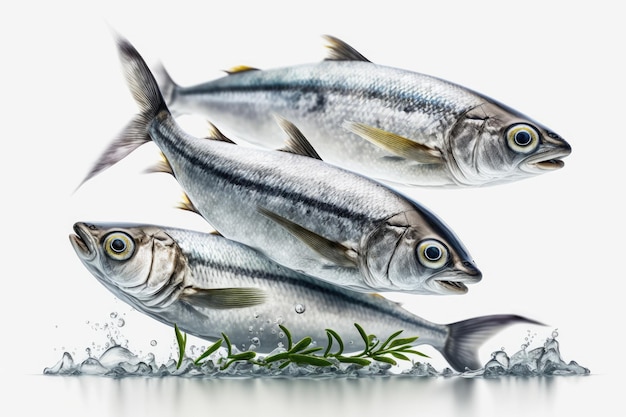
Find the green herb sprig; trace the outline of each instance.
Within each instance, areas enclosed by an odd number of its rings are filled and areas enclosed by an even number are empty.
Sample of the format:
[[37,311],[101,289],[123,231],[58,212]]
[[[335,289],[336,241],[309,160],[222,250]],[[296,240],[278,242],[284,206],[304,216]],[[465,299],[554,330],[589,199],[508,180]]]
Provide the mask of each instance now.
[[[390,364],[397,365],[397,360],[410,361],[409,354],[427,357],[428,356],[414,349],[412,345],[419,337],[399,338],[403,330],[395,332],[382,343],[375,335],[368,335],[359,324],[353,323],[364,342],[365,347],[362,352],[348,356],[343,354],[345,345],[340,335],[332,329],[326,329],[328,340],[327,346],[323,353],[319,355],[323,348],[312,346],[313,341],[311,337],[305,337],[295,344],[289,330],[284,325],[278,325],[285,335],[287,344],[284,352],[258,358],[256,352],[252,351],[233,353],[232,345],[228,337],[222,332],[222,338],[216,341],[193,362],[195,366],[201,366],[207,358],[225,344],[226,356],[218,359],[217,363],[223,371],[237,361],[246,361],[264,367],[278,366],[280,370],[292,363],[299,365],[309,365],[319,367],[335,366],[333,359],[341,363],[352,364],[362,367],[368,366],[374,361]],[[177,370],[181,365],[185,355],[187,335],[182,333],[176,324],[175,333],[179,352],[177,364]],[[338,350],[332,351],[336,342]]]

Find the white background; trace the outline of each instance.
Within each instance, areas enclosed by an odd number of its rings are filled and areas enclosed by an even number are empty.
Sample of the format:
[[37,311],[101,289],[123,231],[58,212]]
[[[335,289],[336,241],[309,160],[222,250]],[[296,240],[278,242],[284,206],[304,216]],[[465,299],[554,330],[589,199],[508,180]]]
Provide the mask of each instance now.
[[[92,278],[73,252],[68,240],[74,221],[133,221],[211,230],[198,216],[173,209],[181,193],[171,177],[141,172],[159,157],[156,148],[148,144],[118,165],[75,190],[103,149],[137,110],[123,79],[110,28],[129,38],[150,65],[161,60],[178,83],[190,86],[222,75],[221,70],[240,64],[264,68],[318,61],[324,57],[322,34],[331,34],[348,42],[374,62],[438,76],[484,93],[519,110],[556,131],[572,145],[573,151],[562,170],[513,184],[473,190],[412,190],[411,196],[433,210],[453,228],[472,253],[485,278],[460,297],[399,296],[406,308],[429,320],[445,323],[485,314],[512,313],[525,315],[546,323],[547,327],[514,326],[489,340],[481,353],[483,360],[501,346],[511,353],[516,351],[529,331],[536,335],[533,345],[539,344],[557,327],[564,360],[575,360],[598,375],[618,372],[623,339],[624,227],[624,39],[623,21],[611,2],[551,2],[445,1],[419,2],[317,1],[306,3],[268,0],[220,2],[153,2],[109,1],[99,7],[76,1],[18,3],[0,13],[2,52],[2,200],[3,204],[2,275],[3,358],[12,357],[5,372],[37,374],[60,359],[63,349],[84,356],[84,349],[104,337],[92,329],[95,322],[104,323],[115,310],[128,321],[122,332],[136,350],[150,350],[149,341],[155,338],[168,353],[174,331],[129,309]],[[191,132],[201,135],[205,120],[186,120]],[[426,349],[438,370],[444,364],[436,352]]]

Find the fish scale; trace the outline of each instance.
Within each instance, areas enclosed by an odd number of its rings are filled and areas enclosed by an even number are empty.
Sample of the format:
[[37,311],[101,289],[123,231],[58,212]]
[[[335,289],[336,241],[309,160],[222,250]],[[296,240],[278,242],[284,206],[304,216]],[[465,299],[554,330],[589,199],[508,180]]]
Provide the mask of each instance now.
[[[209,341],[214,341],[226,334],[232,343],[243,350],[252,349],[260,353],[268,353],[287,343],[279,325],[285,326],[292,334],[295,341],[310,336],[318,347],[327,347],[326,329],[331,328],[343,337],[346,354],[363,350],[364,344],[353,323],[359,324],[366,332],[384,340],[400,329],[404,337],[419,336],[414,345],[428,344],[437,349],[454,368],[460,371],[479,368],[478,347],[489,337],[506,326],[518,323],[540,323],[521,316],[505,314],[478,317],[446,325],[431,322],[404,309],[396,303],[377,295],[354,292],[283,267],[249,247],[216,235],[157,225],[97,223],[76,222],[70,241],[78,257],[95,278],[117,297],[139,311],[169,326],[177,325],[182,331]],[[240,306],[208,307],[217,304],[214,299],[222,297],[219,289],[234,294]],[[107,244],[107,236],[124,241],[129,252],[120,255]],[[262,293],[262,297],[249,299],[255,292]],[[200,295],[188,296],[191,289]],[[156,241],[169,243],[160,246]],[[156,269],[150,265],[164,265]]]
[[183,131],[169,111],[154,79],[144,60],[130,43],[120,37],[118,46],[127,81],[141,111],[126,127],[106,150],[88,175],[87,180],[117,162],[142,144],[152,141],[159,147],[169,165],[164,171],[174,175],[190,202],[188,206],[201,215],[222,235],[255,248],[282,265],[337,285],[364,292],[404,292],[420,294],[464,294],[468,284],[477,283],[483,277],[463,244],[447,225],[424,206],[369,178],[327,163],[311,155],[307,149],[311,147],[296,126],[282,117],[275,120],[288,138],[284,151],[261,149],[236,145],[213,127],[208,138],[196,138]]
[[[433,76],[372,63],[338,38],[327,37],[332,57],[321,62],[267,70],[250,69],[230,71],[227,76],[196,85],[184,87],[175,83],[163,66],[159,66],[156,73],[168,106],[174,114],[194,114],[208,117],[215,124],[254,144],[272,148],[280,146],[282,136],[272,117],[275,113],[296,124],[304,133],[325,161],[394,185],[459,188],[499,184],[519,180],[561,168],[564,164],[561,159],[571,152],[569,144],[549,129],[517,111],[473,90]],[[405,148],[419,147],[440,153],[438,160],[429,163],[397,149],[398,142]],[[517,147],[508,129],[514,126],[523,126],[537,138],[532,143]],[[356,132],[352,123],[358,123],[367,127]],[[372,134],[371,129],[382,130],[385,134]]]

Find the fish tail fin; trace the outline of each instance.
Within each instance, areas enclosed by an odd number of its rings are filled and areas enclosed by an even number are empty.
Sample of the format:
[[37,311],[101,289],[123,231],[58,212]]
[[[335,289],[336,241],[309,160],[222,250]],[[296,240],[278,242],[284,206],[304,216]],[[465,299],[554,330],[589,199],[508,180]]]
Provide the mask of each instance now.
[[155,65],[154,71],[154,75],[162,95],[164,99],[171,111],[175,114],[177,112],[173,110],[176,107],[173,104],[176,99],[179,86],[173,79],[163,64],[160,62]]
[[102,154],[86,177],[79,186],[127,156],[140,146],[152,140],[149,134],[149,126],[160,112],[169,112],[157,83],[146,63],[132,44],[119,35],[115,35],[119,54],[127,84],[138,106],[140,111],[124,128]]
[[489,315],[456,322],[448,325],[449,330],[449,334],[443,349],[439,349],[442,354],[451,366],[456,370],[460,372],[468,370],[478,370],[482,365],[478,357],[478,348],[490,337],[507,326],[520,323],[527,323],[541,325],[543,324],[531,319],[526,318],[518,315]]

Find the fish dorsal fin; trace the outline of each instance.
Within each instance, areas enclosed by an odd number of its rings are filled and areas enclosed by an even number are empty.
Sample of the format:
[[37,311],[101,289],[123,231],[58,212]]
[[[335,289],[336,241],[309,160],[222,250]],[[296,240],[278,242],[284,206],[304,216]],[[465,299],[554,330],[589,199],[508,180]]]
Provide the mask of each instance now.
[[287,134],[287,138],[285,141],[285,147],[278,150],[280,151],[287,152],[304,156],[310,157],[315,159],[322,160],[321,158],[310,143],[302,133],[294,124],[278,115],[274,115],[277,122],[283,131]]
[[224,71],[225,72],[229,75],[231,75],[244,72],[254,71],[258,71],[261,69],[253,67],[244,65],[238,65]]
[[209,128],[208,137],[207,135],[206,139],[235,144],[237,144],[236,143],[223,134],[213,123],[209,122],[208,121]]
[[428,164],[440,164],[444,162],[441,152],[434,148],[422,144],[390,132],[361,123],[356,122],[346,121],[343,125],[346,129],[356,134],[383,149],[395,155],[421,163]]
[[199,307],[215,309],[229,309],[250,307],[262,304],[266,301],[267,296],[264,290],[253,287],[245,287],[223,288],[209,289],[192,287],[188,287],[182,291],[181,298],[191,304]]
[[326,259],[338,266],[352,268],[357,267],[357,253],[353,250],[337,242],[330,240],[311,231],[285,218],[262,207],[257,207],[258,211],[284,228],[314,251]]
[[170,175],[175,176],[175,175],[171,166],[165,155],[161,151],[161,160],[152,166],[146,169],[144,172],[149,173],[165,173]]
[[325,35],[322,37],[326,40],[329,51],[325,61],[353,61],[372,62],[365,57],[350,45],[339,39],[330,35]]
[[194,213],[195,213],[200,215],[200,213],[193,203],[191,201],[186,193],[183,193],[181,200],[177,205],[176,208]]

